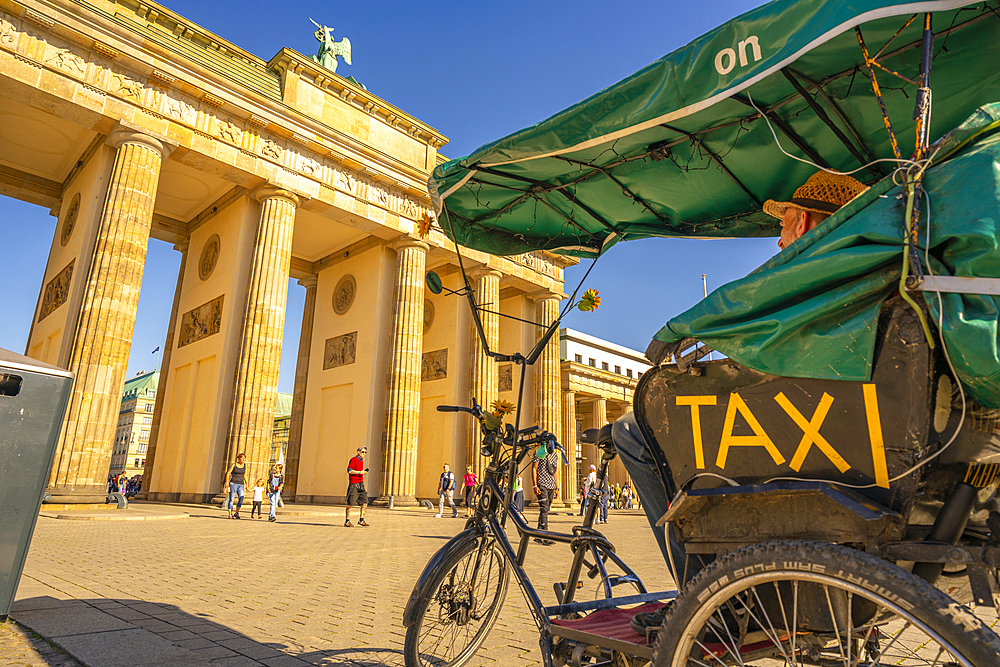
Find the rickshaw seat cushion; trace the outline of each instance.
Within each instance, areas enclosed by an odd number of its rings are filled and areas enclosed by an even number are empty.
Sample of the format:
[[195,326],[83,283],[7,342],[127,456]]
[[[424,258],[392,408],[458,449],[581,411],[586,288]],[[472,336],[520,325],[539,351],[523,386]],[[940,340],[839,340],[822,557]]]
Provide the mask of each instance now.
[[583,632],[642,646],[647,646],[647,638],[633,630],[629,625],[632,617],[641,612],[653,612],[663,607],[667,603],[659,602],[651,602],[640,606],[631,608],[614,608],[599,610],[581,619],[552,619],[552,624],[574,629]]

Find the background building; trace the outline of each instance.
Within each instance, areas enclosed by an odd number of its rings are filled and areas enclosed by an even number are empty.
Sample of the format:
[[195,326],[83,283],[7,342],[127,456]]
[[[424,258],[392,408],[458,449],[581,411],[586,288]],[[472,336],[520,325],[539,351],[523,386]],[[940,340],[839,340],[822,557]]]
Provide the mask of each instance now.
[[[369,447],[369,492],[402,507],[435,495],[442,461],[483,470],[476,431],[467,420],[436,412],[435,406],[512,397],[511,368],[484,354],[463,300],[424,290],[425,273],[434,269],[449,289],[463,288],[454,247],[436,224],[426,183],[448,138],[403,110],[299,52],[285,48],[266,61],[155,2],[131,3],[27,0],[0,4],[0,193],[43,206],[58,218],[39,291],[25,354],[74,372],[75,382],[47,488],[54,503],[103,503],[108,467],[134,465],[136,458],[119,438],[119,414],[148,245],[170,243],[181,259],[166,332],[152,424],[129,423],[148,439],[141,497],[169,502],[219,501],[224,480],[238,453],[246,453],[252,480],[267,472],[272,452],[277,383],[290,278],[306,290],[300,332],[286,454],[286,498],[301,502],[342,503],[347,490],[346,462],[360,445]],[[542,251],[504,258],[463,250],[471,287],[486,310],[484,326],[490,348],[508,353],[532,348],[541,324],[553,321],[564,298],[563,269],[576,261]],[[553,340],[528,374],[522,408],[527,419],[554,433],[562,433],[558,343]]]
[[109,472],[114,477],[124,470],[127,476],[141,475],[146,461],[158,385],[160,375],[158,371],[141,373],[125,382]]
[[269,461],[270,465],[286,459],[289,438],[292,410],[292,394],[286,393],[278,393],[275,405],[275,412],[270,457]]
[[[651,367],[643,353],[564,327],[560,332],[561,381],[563,402],[564,445],[572,443],[576,453],[575,490],[591,464],[598,464],[600,456],[595,446],[581,444],[578,437],[584,429],[601,427],[632,410],[634,391],[641,376]],[[610,484],[631,485],[627,473],[617,458],[609,469]]]

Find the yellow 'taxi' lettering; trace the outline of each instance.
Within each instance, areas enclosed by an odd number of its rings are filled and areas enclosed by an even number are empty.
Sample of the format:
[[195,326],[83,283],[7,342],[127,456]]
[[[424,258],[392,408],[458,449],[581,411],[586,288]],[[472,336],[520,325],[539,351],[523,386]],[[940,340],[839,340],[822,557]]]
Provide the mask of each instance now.
[[804,434],[789,466],[796,472],[800,471],[806,457],[814,442],[840,472],[844,473],[851,467],[846,461],[819,432],[819,431],[835,399],[825,391],[811,420],[807,420],[782,392],[775,397],[776,401],[802,430]]
[[[778,466],[786,461],[765,432],[740,395],[734,392],[730,396],[719,452],[716,464],[720,469],[725,469],[729,448],[734,446],[753,447],[764,447]],[[755,435],[751,436],[736,436],[732,434],[734,426],[735,418],[737,412],[743,415]]]
[[876,485],[883,488],[889,488],[889,482],[886,458],[878,409],[876,386],[872,384],[864,384],[863,389],[864,401],[869,431]]
[[717,404],[716,396],[712,395],[706,395],[702,396],[680,396],[676,397],[676,405],[681,406],[686,405],[691,407],[691,414],[693,434],[696,465],[697,469],[705,469],[704,452],[700,419],[700,412],[699,407],[703,405],[708,406],[713,406]]

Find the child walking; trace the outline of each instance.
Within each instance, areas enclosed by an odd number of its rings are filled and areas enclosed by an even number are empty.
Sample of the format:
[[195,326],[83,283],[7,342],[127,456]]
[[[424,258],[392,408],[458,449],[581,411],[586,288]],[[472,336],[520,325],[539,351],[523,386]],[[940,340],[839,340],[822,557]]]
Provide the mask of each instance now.
[[265,479],[258,479],[253,488],[251,518],[254,518],[254,512],[256,511],[258,519],[262,518],[262,504],[265,488]]

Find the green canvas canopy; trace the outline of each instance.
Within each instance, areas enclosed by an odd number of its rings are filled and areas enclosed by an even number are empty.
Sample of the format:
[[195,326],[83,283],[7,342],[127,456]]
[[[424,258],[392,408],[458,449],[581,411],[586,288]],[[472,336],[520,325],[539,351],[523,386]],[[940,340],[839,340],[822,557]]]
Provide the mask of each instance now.
[[[925,11],[932,13],[933,48],[931,140],[946,135],[925,178],[930,200],[929,268],[941,275],[1000,278],[1000,145],[992,135],[1000,121],[1000,73],[995,64],[1000,42],[1000,2],[857,0],[775,0],[722,26],[612,86],[550,118],[438,167],[429,182],[443,231],[462,245],[500,255],[543,249],[581,256],[597,256],[619,241],[654,236],[703,238],[777,236],[781,224],[761,211],[765,199],[786,200],[817,168],[786,155],[854,174],[874,187],[745,279],[725,285],[690,310],[670,320],[655,338],[665,343],[693,336],[748,367],[781,376],[865,380],[870,377],[878,309],[901,280],[905,216],[892,175],[897,165],[883,106],[902,159],[914,152],[914,109]],[[943,296],[943,334],[962,383],[977,402],[1000,409],[999,296],[948,294]],[[924,293],[934,320],[941,314],[936,293]],[[874,93],[873,74],[882,94]]]
[[[445,163],[435,170],[429,184],[441,207],[441,226],[462,245],[502,256],[539,248],[592,257],[609,243],[651,236],[718,237],[777,236],[778,221],[760,212],[766,198],[784,199],[816,169],[782,155],[771,129],[787,152],[832,169],[851,171],[876,158],[892,158],[893,152],[854,27],[882,68],[873,66],[902,156],[913,153],[915,85],[885,71],[892,70],[912,81],[917,77],[923,21],[916,13],[933,12],[934,43],[932,140],[955,127],[981,105],[1000,99],[1000,68],[996,67],[1000,33],[999,2],[871,0],[775,0],[723,25],[616,84],[547,119],[476,150],[470,156]],[[880,163],[855,175],[868,184],[891,172],[893,164]]]

